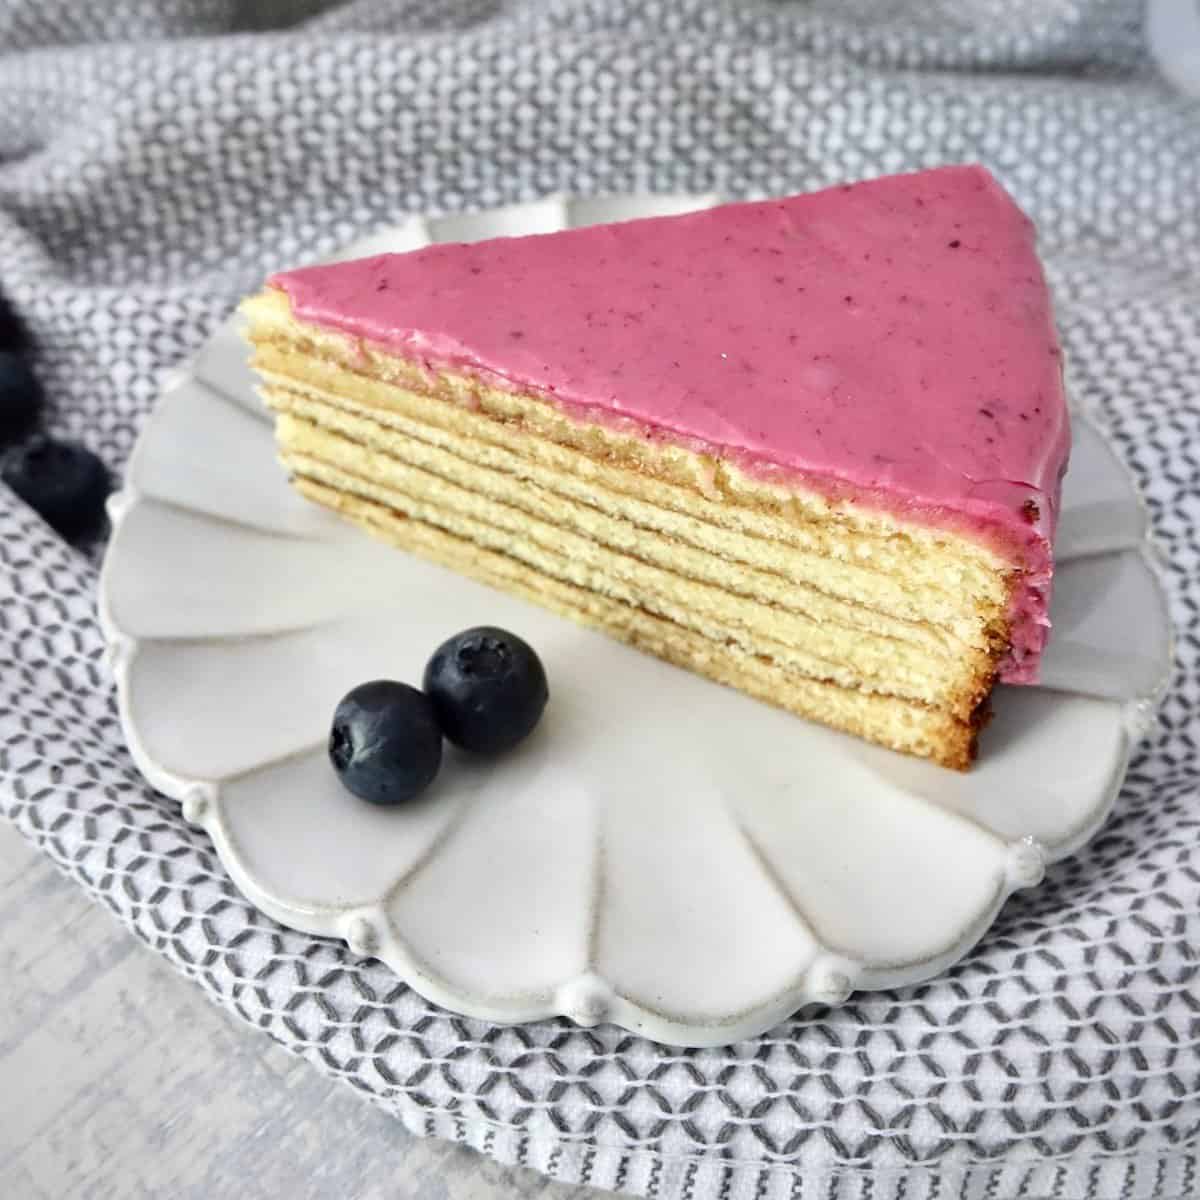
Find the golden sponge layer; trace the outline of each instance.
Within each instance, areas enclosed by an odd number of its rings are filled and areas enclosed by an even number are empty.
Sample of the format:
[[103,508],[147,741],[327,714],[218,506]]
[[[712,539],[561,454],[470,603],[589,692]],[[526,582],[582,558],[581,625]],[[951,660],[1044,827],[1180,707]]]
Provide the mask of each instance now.
[[276,410],[281,459],[301,491],[391,542],[548,607],[722,683],[860,736],[955,767],[967,766],[1007,636],[1008,568],[985,548],[965,538],[750,478],[728,464],[688,449],[576,421],[540,399],[490,387],[465,374],[426,371],[384,351],[293,320],[283,294],[269,291],[244,305],[267,402]]

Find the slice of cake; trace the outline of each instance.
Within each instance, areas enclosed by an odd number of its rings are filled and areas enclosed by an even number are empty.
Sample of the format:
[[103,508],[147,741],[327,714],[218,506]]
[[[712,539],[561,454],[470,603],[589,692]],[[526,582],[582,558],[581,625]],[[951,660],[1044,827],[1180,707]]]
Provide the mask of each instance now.
[[276,413],[282,460],[300,491],[390,541],[795,713],[952,767],[968,766],[995,681],[1034,682],[1047,633],[1054,523],[1070,439],[1059,348],[1030,222],[982,167],[951,167],[846,186],[803,196],[538,236],[448,245],[283,273],[243,306],[266,399]]

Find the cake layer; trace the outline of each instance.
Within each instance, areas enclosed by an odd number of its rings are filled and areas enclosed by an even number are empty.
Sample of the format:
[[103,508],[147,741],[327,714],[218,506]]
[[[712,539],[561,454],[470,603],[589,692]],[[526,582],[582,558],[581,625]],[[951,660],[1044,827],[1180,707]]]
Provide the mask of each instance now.
[[585,625],[592,625],[645,652],[798,714],[906,753],[928,758],[950,767],[964,770],[973,758],[977,733],[986,713],[981,708],[972,721],[960,721],[942,710],[803,676],[733,647],[720,647],[691,631],[632,606],[616,602],[594,592],[552,579],[501,553],[491,551],[373,501],[347,494],[302,476],[294,480],[301,493],[360,524],[371,533],[465,575],[506,590]]
[[[804,611],[820,623],[894,638],[935,655],[959,656],[973,651],[969,643],[918,617],[896,617],[878,607],[870,607],[762,565],[773,547],[761,539],[737,538],[738,557],[714,554],[710,548],[659,529],[661,511],[626,494],[589,489],[586,502],[574,497],[575,476],[527,462],[519,473],[495,470],[476,457],[476,442],[443,433],[439,445],[431,442],[438,430],[411,421],[402,440],[367,413],[320,401],[284,385],[270,389],[271,405],[281,416],[278,426],[281,443],[287,448],[329,459],[361,477],[403,486],[403,467],[415,469],[409,473],[418,489],[444,482],[466,488],[469,510],[488,518],[488,502],[495,502],[501,514],[511,510],[583,533],[600,547],[629,554],[636,560],[672,570],[775,609]],[[854,570],[856,588],[841,587],[856,598],[876,582],[865,567]],[[884,574],[877,580],[885,590],[894,581]],[[809,573],[819,575],[819,568],[810,562]]]
[[[733,643],[809,675],[946,708],[962,719],[969,719],[994,666],[984,652],[936,645],[939,631],[926,623],[900,622],[861,603],[849,604],[811,590],[802,597],[784,581],[655,536],[595,509],[587,509],[549,493],[543,477],[513,487],[505,500],[477,489],[484,471],[463,460],[440,475],[405,461],[413,442],[397,442],[395,454],[369,448],[316,423],[288,414],[278,421],[282,460],[290,472],[410,515],[482,546],[502,551],[547,575],[647,609],[718,642]],[[287,396],[272,392],[272,405],[287,408]],[[765,599],[761,583],[769,583],[774,596]]]

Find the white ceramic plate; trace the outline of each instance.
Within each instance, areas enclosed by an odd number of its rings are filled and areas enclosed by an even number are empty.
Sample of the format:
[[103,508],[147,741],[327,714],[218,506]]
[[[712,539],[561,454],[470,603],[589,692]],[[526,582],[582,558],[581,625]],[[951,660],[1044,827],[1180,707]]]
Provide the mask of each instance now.
[[[839,1003],[854,990],[905,985],[940,973],[976,943],[1012,890],[1039,882],[1045,863],[1070,854],[1101,826],[1168,669],[1171,643],[1163,596],[1146,552],[1146,520],[1130,481],[1097,430],[1078,419],[1061,525],[1053,639],[1040,689],[1001,689],[976,768],[963,776],[827,731],[638,653],[521,602],[379,544],[294,495],[275,460],[270,423],[254,393],[243,345],[231,323],[170,384],[144,430],[112,511],[115,528],[102,573],[99,610],[112,650],[122,719],[131,750],[147,778],[209,832],[236,885],[264,912],[296,929],[344,938],[356,953],[378,956],[419,992],[450,1009],[504,1023],[563,1014],[584,1025],[608,1021],[671,1044],[719,1044],[760,1033],[808,1002]],[[327,728],[336,700],[355,683],[383,675],[418,682],[428,653],[451,632],[482,622],[513,628],[539,649],[551,680],[552,701],[537,734],[509,759],[485,768],[452,755],[427,799],[401,810],[378,810],[342,791],[326,759]],[[545,202],[479,216],[413,223],[350,248],[352,254],[701,206],[711,197]]]

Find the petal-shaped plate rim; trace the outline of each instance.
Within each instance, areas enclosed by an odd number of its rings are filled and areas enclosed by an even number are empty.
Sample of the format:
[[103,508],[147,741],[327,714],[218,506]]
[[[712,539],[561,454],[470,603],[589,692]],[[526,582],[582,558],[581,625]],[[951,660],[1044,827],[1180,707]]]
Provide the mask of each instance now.
[[[113,539],[103,561],[98,590],[98,614],[116,684],[119,719],[135,764],[153,788],[181,802],[185,820],[206,830],[236,887],[260,910],[283,925],[306,933],[343,939],[355,954],[377,958],[425,998],[453,1012],[500,1023],[516,1023],[564,1016],[585,1027],[608,1022],[668,1046],[719,1046],[760,1035],[807,1005],[841,1004],[855,989],[876,990],[922,982],[941,973],[967,954],[985,933],[1008,897],[1016,890],[1039,883],[1046,863],[1072,854],[1106,822],[1138,741],[1150,724],[1167,685],[1175,650],[1160,562],[1149,531],[1140,547],[1117,552],[1138,554],[1151,570],[1169,652],[1158,687],[1130,702],[1108,701],[1122,709],[1120,766],[1087,823],[1064,844],[1046,848],[1028,839],[1013,843],[1004,877],[988,903],[949,940],[943,951],[919,961],[873,966],[824,950],[806,964],[789,986],[744,1010],[701,1023],[662,1012],[623,995],[591,970],[536,994],[503,1000],[473,997],[444,980],[405,943],[379,903],[356,906],[299,905],[262,884],[243,861],[222,808],[222,787],[212,781],[182,777],[160,767],[142,744],[130,703],[129,676],[138,641],[116,625],[108,599],[112,578],[123,568],[119,537]],[[406,249],[429,237],[431,222],[413,216],[391,230],[380,230],[348,248],[349,254],[365,244],[373,253],[388,248],[391,235]],[[625,196],[612,197],[624,219],[636,210],[640,199],[653,212],[705,207],[717,202],[716,196]],[[502,211],[507,227],[524,207],[542,228],[549,209],[559,206],[559,228],[568,225],[573,198],[550,196]],[[112,497],[109,508],[115,532],[144,497],[130,486]],[[191,375],[205,350],[171,374],[164,391]],[[1074,421],[1086,421],[1111,448],[1110,440],[1092,415],[1075,411]],[[589,212],[603,212],[603,199],[588,198]],[[1133,502],[1144,505],[1135,483],[1128,478]]]

